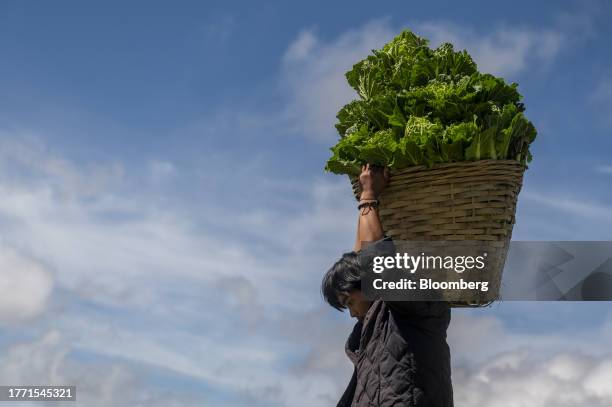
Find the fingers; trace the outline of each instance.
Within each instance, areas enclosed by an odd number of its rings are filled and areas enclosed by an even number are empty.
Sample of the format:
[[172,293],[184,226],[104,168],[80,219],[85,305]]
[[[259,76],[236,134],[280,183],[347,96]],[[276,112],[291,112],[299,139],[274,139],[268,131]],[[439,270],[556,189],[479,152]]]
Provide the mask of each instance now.
[[388,180],[390,175],[389,170],[389,168],[385,166],[376,165],[368,163],[361,165],[361,171],[362,173],[368,171],[368,172],[377,173],[382,173],[386,181],[387,180]]
[[362,172],[368,170],[375,172],[382,171],[387,171],[388,173],[388,167],[374,164],[366,163],[361,166],[361,170]]

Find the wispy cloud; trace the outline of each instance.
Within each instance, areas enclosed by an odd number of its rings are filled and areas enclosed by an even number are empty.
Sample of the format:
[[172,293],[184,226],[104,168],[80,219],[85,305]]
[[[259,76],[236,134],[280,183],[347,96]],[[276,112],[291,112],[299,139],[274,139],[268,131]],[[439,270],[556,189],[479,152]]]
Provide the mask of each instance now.
[[72,347],[61,332],[54,328],[37,337],[17,344],[13,344],[4,349],[0,357],[0,381],[17,385],[24,385],[32,383],[44,383],[48,385],[76,385],[79,403],[94,407],[111,406],[133,406],[137,405],[158,406],[200,406],[204,398],[196,393],[191,395],[174,391],[170,385],[165,387],[148,383],[141,378],[142,372],[128,364],[108,359],[98,359],[94,361],[84,361],[74,357]]
[[[0,203],[3,248],[0,252],[0,272],[8,277],[3,288],[16,296],[4,295],[1,312],[8,314],[19,308],[23,319],[32,315],[52,316],[63,346],[123,360],[128,364],[145,364],[194,378],[227,394],[235,393],[256,400],[306,407],[338,391],[339,382],[329,382],[326,374],[312,373],[283,377],[297,350],[294,340],[271,338],[272,332],[283,332],[281,316],[293,312],[298,320],[308,308],[321,305],[317,292],[321,273],[337,255],[338,244],[345,241],[347,249],[353,236],[353,205],[347,179],[331,182],[318,179],[306,186],[301,198],[308,211],[278,212],[261,207],[244,214],[233,208],[231,202],[203,201],[196,205],[166,200],[158,177],[173,175],[177,169],[163,162],[150,165],[143,171],[130,172],[120,163],[81,167],[38,143],[23,142],[18,136],[3,138],[0,186],[4,198]],[[269,182],[264,177],[236,179],[245,188],[265,191],[272,187],[284,194],[295,194],[293,185],[284,191],[283,183]],[[193,227],[193,222],[216,225],[221,218],[225,228],[212,233],[208,228]],[[43,330],[50,327],[42,317],[29,327]],[[197,173],[180,173],[181,178],[193,177],[191,183],[197,183]],[[169,332],[159,330],[163,324],[174,327]],[[127,321],[119,322],[119,315],[129,316]]]
[[290,101],[285,112],[287,122],[291,124],[292,130],[312,140],[327,142],[334,139],[335,130],[333,126],[336,113],[340,107],[356,96],[355,92],[346,83],[344,73],[349,70],[354,63],[366,57],[372,49],[377,48],[393,38],[393,31],[386,20],[375,20],[358,29],[348,31],[328,42],[319,40],[314,30],[303,31],[287,48],[283,60],[283,67],[281,85]]
[[467,27],[448,22],[424,22],[413,25],[415,32],[430,39],[433,47],[445,42],[450,42],[454,44],[456,49],[466,49],[472,55],[480,70],[502,76],[515,75],[524,71],[531,66],[542,64],[548,64],[553,61],[561,49],[565,36],[561,30],[554,28],[538,28],[514,26],[496,26],[489,32],[483,33]]
[[520,405],[536,405],[544,407],[586,405],[597,407],[609,406],[612,401],[612,393],[607,385],[612,379],[612,357],[600,358],[587,357],[580,353],[563,353],[550,357],[538,357],[525,351],[518,350],[501,354],[484,363],[468,368],[459,368],[454,371],[455,383],[455,405],[460,406],[486,405],[496,407],[506,407]]
[[[604,384],[612,378],[612,360],[607,343],[612,337],[610,313],[606,323],[592,330],[575,329],[571,335],[561,335],[557,332],[525,333],[511,332],[496,318],[481,309],[455,313],[449,334],[449,340],[455,359],[453,374],[455,394],[455,404],[459,406],[488,405],[499,407],[518,405],[561,406],[581,405],[606,406],[612,402],[612,394]],[[537,302],[516,307],[516,311],[544,312]],[[554,304],[560,312],[574,304]],[[589,346],[588,352],[584,347],[587,342]],[[486,315],[477,316],[478,312]]]
[[41,314],[46,308],[53,286],[53,280],[52,273],[41,263],[20,253],[15,249],[4,244],[0,241],[0,322],[10,322],[27,320]]
[[401,29],[408,28],[429,39],[434,48],[444,42],[452,42],[457,49],[466,49],[473,56],[481,71],[500,75],[513,77],[535,67],[549,66],[562,50],[562,45],[568,46],[568,36],[575,36],[564,25],[545,27],[494,25],[487,33],[447,21],[428,21],[410,22],[399,27],[392,26],[388,19],[379,19],[370,22],[357,29],[348,31],[326,42],[318,37],[315,29],[302,31],[288,47],[283,58],[283,68],[281,84],[290,101],[286,109],[286,119],[293,130],[314,141],[325,142],[333,141],[336,136],[334,126],[336,112],[357,95],[347,84],[344,75],[355,63],[369,55],[372,49],[377,49],[393,38]]
[[601,165],[595,168],[596,173],[597,172],[603,173],[606,174],[612,174],[612,165]]
[[606,205],[601,203],[591,202],[587,200],[581,200],[569,195],[562,196],[558,194],[552,196],[529,191],[531,192],[522,192],[521,199],[537,203],[548,207],[552,209],[564,212],[572,216],[573,219],[594,219],[600,222],[612,223],[612,206]]

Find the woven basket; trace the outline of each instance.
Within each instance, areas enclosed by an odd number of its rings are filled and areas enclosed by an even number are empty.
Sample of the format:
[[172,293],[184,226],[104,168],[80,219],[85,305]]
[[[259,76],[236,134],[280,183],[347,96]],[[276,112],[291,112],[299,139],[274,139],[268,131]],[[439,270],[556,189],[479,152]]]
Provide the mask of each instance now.
[[[498,292],[515,218],[516,204],[526,166],[514,160],[481,160],[463,162],[438,164],[430,168],[423,166],[416,166],[392,172],[388,186],[379,198],[379,213],[382,225],[387,235],[398,241],[487,241],[491,245],[499,248],[497,257],[489,259],[488,272],[492,273],[491,288]],[[496,298],[484,298],[476,303],[452,303],[453,306],[480,306],[488,304]],[[356,197],[360,194],[358,179],[351,176],[352,187]]]

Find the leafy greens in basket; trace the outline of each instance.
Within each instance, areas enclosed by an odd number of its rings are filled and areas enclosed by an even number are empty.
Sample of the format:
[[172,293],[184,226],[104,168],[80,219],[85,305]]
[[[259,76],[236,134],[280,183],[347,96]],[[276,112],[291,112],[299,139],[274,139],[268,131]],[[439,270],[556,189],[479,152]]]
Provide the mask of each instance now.
[[346,75],[349,85],[358,92],[359,98],[344,106],[338,113],[336,127],[342,139],[332,148],[333,155],[327,163],[326,170],[340,174],[358,175],[362,163],[386,165],[393,169],[401,169],[409,166],[482,159],[513,159],[525,164],[532,160],[528,145],[536,138],[536,130],[523,114],[525,109],[515,82],[508,86],[502,78],[478,72],[476,65],[466,51],[455,52],[451,43],[444,43],[434,50],[429,48],[427,40],[406,30],[379,50],[373,50],[373,54],[354,65]]

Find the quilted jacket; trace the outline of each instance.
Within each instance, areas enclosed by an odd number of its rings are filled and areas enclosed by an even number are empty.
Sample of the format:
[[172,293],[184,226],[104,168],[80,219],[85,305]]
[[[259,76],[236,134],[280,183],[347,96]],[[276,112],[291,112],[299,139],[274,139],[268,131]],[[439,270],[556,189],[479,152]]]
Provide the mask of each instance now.
[[446,341],[446,333],[450,320],[450,309],[445,302],[388,302],[377,300],[372,304],[363,321],[356,324],[346,343],[346,353],[354,365],[354,373],[337,407],[453,407],[449,348]]

